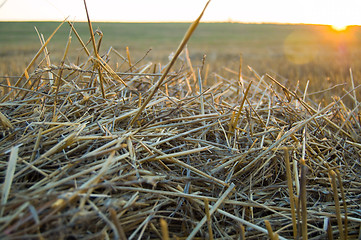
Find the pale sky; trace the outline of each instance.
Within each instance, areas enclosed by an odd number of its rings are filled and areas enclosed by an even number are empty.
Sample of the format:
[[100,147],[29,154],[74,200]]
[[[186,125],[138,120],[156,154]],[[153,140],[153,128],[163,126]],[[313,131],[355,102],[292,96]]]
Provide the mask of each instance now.
[[[300,0],[296,1],[292,0],[212,0],[202,20],[205,21],[223,21],[258,22],[299,23],[305,23],[339,25],[361,25],[361,0]],[[172,21],[193,21],[200,13],[207,0],[113,0],[87,0],[91,21],[119,21],[123,22]],[[0,0],[0,21],[49,21],[61,21],[68,16],[70,21],[84,21],[86,18],[84,9],[83,0]]]

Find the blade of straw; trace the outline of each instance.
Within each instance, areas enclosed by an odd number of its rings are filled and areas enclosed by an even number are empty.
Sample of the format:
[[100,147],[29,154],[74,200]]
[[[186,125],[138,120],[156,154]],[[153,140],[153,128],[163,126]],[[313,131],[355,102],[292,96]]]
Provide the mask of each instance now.
[[293,230],[293,234],[295,240],[297,237],[297,223],[295,210],[294,197],[292,180],[291,169],[290,163],[289,154],[287,149],[284,149],[285,157],[286,172],[287,182],[289,193],[290,207],[291,211]]
[[56,109],[58,97],[59,89],[61,84],[63,72],[63,68],[70,45],[71,41],[71,33],[72,31],[70,29],[68,40],[66,45],[64,54],[60,64],[61,69],[60,67],[59,71],[57,79],[56,77],[55,85],[56,89],[55,91],[54,106],[53,113],[53,117],[52,121],[55,122],[56,122],[57,118]]
[[213,234],[211,222],[211,216],[209,208],[209,203],[208,199],[205,199],[204,201],[205,207],[205,211],[207,219],[207,225],[209,237],[210,240],[211,240],[215,239],[213,238]]
[[338,194],[336,179],[336,175],[334,171],[330,169],[329,174],[331,179],[331,183],[334,197],[334,201],[336,213],[336,217],[339,231],[340,239],[343,240],[345,239],[341,215],[340,204]]
[[[265,234],[269,234],[268,233],[267,229],[265,229],[257,225],[247,221],[232,214],[226,211],[222,210],[218,208],[219,209],[216,209],[217,212],[236,221],[240,223],[256,230]],[[203,202],[197,199],[193,199],[200,204],[204,204]],[[287,240],[287,239],[281,236],[278,236],[280,240]]]
[[[218,208],[221,204],[226,198],[233,189],[234,189],[235,185],[234,183],[231,183],[229,187],[222,195],[219,199],[210,210],[209,214],[212,215]],[[189,240],[193,239],[196,234],[205,223],[207,220],[207,215],[205,215],[202,219],[197,225],[187,238],[187,240]]]
[[125,240],[127,239],[123,228],[120,224],[119,219],[118,219],[116,211],[115,212],[114,208],[110,208],[109,210],[111,218],[115,226],[118,233],[119,237],[120,240]]
[[302,234],[302,239],[308,240],[307,221],[307,198],[306,185],[307,175],[306,177],[307,171],[307,167],[304,159],[302,159],[300,160],[301,164],[301,181],[300,192],[299,203],[301,206],[301,212],[302,224],[301,228]]
[[165,221],[162,217],[160,220],[160,222],[162,235],[162,239],[164,240],[168,240],[170,239],[169,236],[168,225],[166,221],[166,219]]
[[272,240],[278,239],[277,233],[274,233],[271,226],[270,222],[267,220],[264,221],[269,235],[269,238]]
[[345,218],[344,225],[345,231],[344,235],[346,240],[347,240],[348,232],[348,219],[346,198],[341,177],[339,170],[335,170],[336,175],[340,186],[342,200],[344,211],[344,220]]
[[131,121],[129,125],[129,129],[131,127],[139,117],[142,112],[146,107],[160,87],[165,79],[171,68],[174,64],[180,54],[198,25],[207,7],[210,2],[210,0],[206,3],[206,4],[203,10],[200,15],[191,25],[187,31],[176,52],[168,66],[148,97],[147,98],[144,102],[142,106],[138,109],[136,114]]
[[9,195],[12,183],[15,170],[16,163],[18,158],[18,153],[19,147],[17,146],[13,147],[12,146],[6,173],[5,179],[3,187],[1,203],[2,206],[0,214],[0,217],[2,217],[4,212],[5,206],[6,203]]
[[[89,29],[91,38],[91,41],[93,45],[94,50],[94,54],[97,59],[101,58],[100,57],[98,54],[97,47],[95,41],[95,39],[92,26],[89,15],[86,3],[86,0],[84,0],[84,4],[86,12]],[[96,66],[97,67],[99,76],[101,89],[102,95],[103,98],[107,98],[105,97],[105,93],[103,79],[100,67],[99,67],[97,63]]]
[[244,92],[244,96],[240,105],[239,109],[237,113],[234,117],[233,119],[232,117],[230,124],[230,128],[231,130],[229,131],[231,134],[236,127],[239,120],[239,118],[241,113],[246,99],[249,91],[252,84],[252,81],[251,81],[248,86],[245,93]]
[[37,160],[35,160],[37,164],[41,164],[44,160],[45,159],[53,154],[54,154],[64,149],[72,143],[72,142],[75,138],[77,134],[77,132],[73,132],[66,137],[57,144],[50,149],[39,157]]
[[356,108],[358,108],[357,94],[356,93],[355,88],[353,75],[351,67],[349,70],[350,74],[351,83],[353,96],[354,98],[354,103]]
[[[51,66],[51,63],[48,50],[46,46],[44,49],[44,54],[46,62],[46,66],[49,67]],[[35,30],[39,38],[41,45],[43,45],[45,41],[44,39],[44,35],[40,33],[39,32],[37,28],[35,26]],[[50,85],[53,85],[54,81],[54,78],[52,72],[49,71],[48,74],[49,79],[50,83]]]
[[200,152],[208,150],[212,148],[213,147],[207,146],[206,147],[202,147],[185,151],[177,152],[176,153],[166,154],[155,157],[152,159],[150,160],[159,160],[171,158],[183,156],[189,155]]
[[71,22],[67,21],[67,22],[70,26],[72,30],[75,34],[79,42],[82,46],[84,50],[88,57],[89,55],[90,57],[90,53],[86,46],[82,40],[80,36],[74,27],[74,26]]
[[12,125],[10,120],[2,113],[0,111],[0,120],[2,124],[5,128],[8,128],[13,129],[13,125]]

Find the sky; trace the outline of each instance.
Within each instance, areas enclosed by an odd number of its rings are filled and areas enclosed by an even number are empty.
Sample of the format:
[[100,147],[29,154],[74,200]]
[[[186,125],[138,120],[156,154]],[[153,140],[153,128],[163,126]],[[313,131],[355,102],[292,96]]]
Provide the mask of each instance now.
[[[228,21],[261,23],[265,22],[280,23],[303,23],[337,25],[361,25],[361,13],[360,15],[361,4],[361,0],[257,0],[211,0],[211,1],[201,21]],[[202,10],[208,0],[100,0],[86,0],[91,20],[92,21],[140,22],[185,21],[192,21],[196,19]],[[63,21],[67,16],[69,21],[86,21],[83,0],[0,0],[0,21]]]

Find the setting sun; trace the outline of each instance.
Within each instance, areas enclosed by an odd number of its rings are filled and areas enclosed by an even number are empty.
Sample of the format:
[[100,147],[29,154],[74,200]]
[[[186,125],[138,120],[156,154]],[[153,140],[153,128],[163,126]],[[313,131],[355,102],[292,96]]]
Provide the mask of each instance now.
[[347,29],[348,25],[344,24],[334,24],[330,26],[333,27],[331,28],[337,31],[343,31]]

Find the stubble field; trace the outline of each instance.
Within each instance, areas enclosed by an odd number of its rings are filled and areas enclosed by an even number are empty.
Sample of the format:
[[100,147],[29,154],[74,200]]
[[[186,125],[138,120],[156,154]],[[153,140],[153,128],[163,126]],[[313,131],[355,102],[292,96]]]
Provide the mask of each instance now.
[[[351,88],[350,81],[350,68],[356,85],[360,85],[361,73],[361,27],[352,26],[342,32],[335,31],[329,26],[307,25],[248,24],[230,23],[201,23],[188,45],[189,54],[192,61],[195,65],[201,66],[203,55],[206,55],[205,65],[209,65],[209,72],[232,78],[237,78],[228,71],[238,72],[240,57],[242,55],[242,73],[246,75],[252,75],[247,66],[251,67],[260,75],[267,73],[275,77],[287,86],[299,86],[303,90],[309,80],[308,92],[313,99],[324,100],[328,103],[333,95],[342,96]],[[168,61],[168,57],[177,47],[189,24],[185,23],[94,23],[94,29],[100,30],[103,35],[100,53],[105,54],[112,47],[125,57],[128,46],[133,62],[137,61],[143,57],[149,49],[152,49],[143,62],[151,61],[165,65]],[[11,75],[20,75],[26,66],[41,46],[35,28],[45,37],[49,36],[59,23],[40,22],[17,23],[0,22],[0,76]],[[55,36],[48,47],[53,65],[59,64],[62,55],[68,38],[69,26],[63,26]],[[81,51],[81,46],[73,40],[68,55],[67,62],[74,62]],[[75,27],[84,41],[89,41],[89,33],[86,23],[76,23]],[[115,55],[110,61],[114,64],[120,61]],[[317,94],[313,93],[330,88],[333,89]],[[345,102],[353,101],[346,97]],[[210,81],[215,79],[210,75]]]
[[87,23],[75,23],[73,31],[66,22],[43,50],[33,26],[47,39],[60,23],[0,23],[0,180],[1,184],[0,239],[264,239],[360,239],[361,207],[360,177],[361,165],[361,126],[360,97],[361,60],[360,27],[350,27],[346,32],[337,32],[326,26],[222,23],[201,23],[176,62],[172,58],[190,24],[184,23],[94,23],[95,40],[90,41]]

